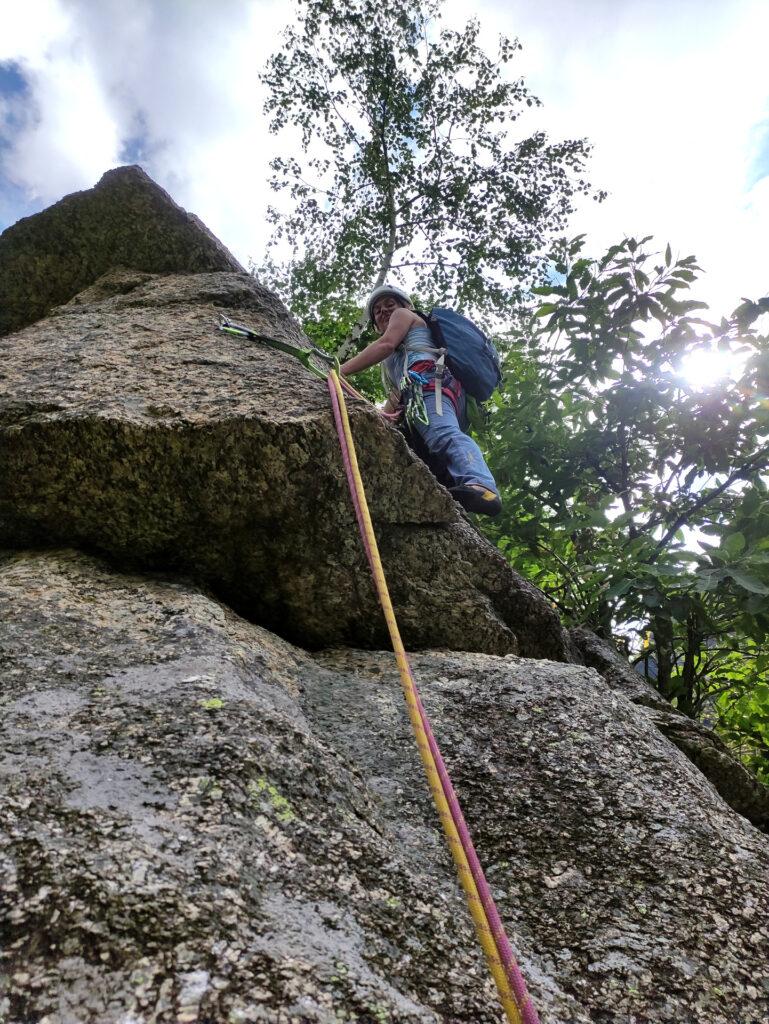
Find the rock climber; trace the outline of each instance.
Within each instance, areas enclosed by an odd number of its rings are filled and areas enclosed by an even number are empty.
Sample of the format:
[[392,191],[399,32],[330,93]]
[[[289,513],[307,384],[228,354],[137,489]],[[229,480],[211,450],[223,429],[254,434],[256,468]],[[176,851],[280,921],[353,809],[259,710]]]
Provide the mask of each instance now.
[[440,409],[436,409],[436,360],[439,355],[427,323],[416,311],[407,294],[398,287],[383,285],[373,291],[367,303],[367,313],[380,337],[340,367],[343,376],[353,375],[377,364],[382,364],[382,376],[389,395],[384,411],[402,414],[404,398],[414,398],[414,392],[423,399],[422,416],[408,420],[407,431],[410,442],[432,471],[466,510],[491,516],[497,515],[502,510],[497,486],[476,443],[467,433],[466,396],[461,384],[447,368],[443,370]]

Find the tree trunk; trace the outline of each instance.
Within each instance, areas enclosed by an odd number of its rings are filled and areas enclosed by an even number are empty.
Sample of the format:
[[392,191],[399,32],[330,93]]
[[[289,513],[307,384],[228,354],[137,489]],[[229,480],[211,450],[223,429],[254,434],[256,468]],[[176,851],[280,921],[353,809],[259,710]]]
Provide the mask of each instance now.
[[693,718],[696,712],[695,703],[695,659],[699,651],[699,637],[695,628],[695,624],[691,615],[687,622],[686,645],[680,691],[678,697],[678,708],[687,715]]
[[[385,123],[387,112],[385,108],[380,129],[381,155],[387,182],[387,205],[389,232],[387,245],[377,277],[372,287],[372,291],[384,284],[387,275],[391,267],[397,243],[397,214],[392,180],[390,176],[389,155],[387,144]],[[368,322],[368,313],[365,308],[350,335],[342,344],[336,354],[340,362],[355,350]]]
[[672,681],[673,645],[672,625],[670,621],[662,618],[653,618],[651,623],[655,644],[657,660],[657,687],[662,696],[670,701],[674,695]]
[[[343,342],[336,354],[340,362],[346,359],[357,349],[360,338],[365,330],[369,320],[368,313],[365,307],[350,334]],[[376,280],[371,290],[375,289],[383,284],[391,265],[394,252],[394,240],[391,232],[391,243],[386,254]]]

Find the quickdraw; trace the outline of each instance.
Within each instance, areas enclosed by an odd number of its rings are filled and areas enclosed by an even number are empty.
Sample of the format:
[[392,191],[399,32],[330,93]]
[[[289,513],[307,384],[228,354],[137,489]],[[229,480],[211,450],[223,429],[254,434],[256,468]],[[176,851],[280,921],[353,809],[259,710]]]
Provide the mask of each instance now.
[[424,400],[423,389],[429,382],[427,377],[414,370],[407,370],[399,385],[405,421],[410,426],[418,422],[424,425],[429,425],[429,419]]
[[280,339],[253,331],[252,329],[235,323],[230,320],[224,315],[220,315],[217,326],[220,331],[236,336],[243,337],[266,344],[271,347],[295,356],[308,370],[323,379],[327,378],[326,374],[311,363],[313,357],[320,359],[331,367],[335,367],[336,359],[313,345],[308,348],[300,348]]
[[[339,371],[339,363],[336,357],[315,346],[311,345],[307,348],[297,346],[278,338],[257,332],[248,327],[235,323],[225,316],[220,315],[216,324],[218,330],[237,337],[243,337],[260,342],[270,347],[293,356],[299,360],[311,373],[325,381],[330,368]],[[342,378],[343,386],[347,393],[362,400],[367,401],[355,388]],[[317,359],[325,366],[322,370],[312,362]]]

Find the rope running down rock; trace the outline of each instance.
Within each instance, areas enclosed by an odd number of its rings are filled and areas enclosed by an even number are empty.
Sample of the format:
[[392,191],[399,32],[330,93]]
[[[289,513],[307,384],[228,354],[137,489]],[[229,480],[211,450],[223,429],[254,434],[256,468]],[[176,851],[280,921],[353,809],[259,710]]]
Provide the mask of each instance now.
[[539,1024],[539,1018],[531,1000],[479,862],[456,795],[446,769],[418,691],[396,621],[385,578],[360,474],[340,379],[336,371],[330,370],[328,384],[348,482],[362,539],[390,635],[411,723],[428,782],[455,864],[482,949],[495,982],[509,1024]]

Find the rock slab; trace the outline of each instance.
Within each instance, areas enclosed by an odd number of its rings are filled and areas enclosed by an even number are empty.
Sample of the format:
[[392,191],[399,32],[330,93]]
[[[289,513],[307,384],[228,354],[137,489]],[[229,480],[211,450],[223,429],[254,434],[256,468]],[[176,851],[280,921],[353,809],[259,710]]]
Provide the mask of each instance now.
[[197,217],[185,211],[138,166],[126,166],[107,171],[93,189],[69,195],[41,213],[23,219],[0,234],[0,336],[42,318],[55,306],[63,304],[114,267],[121,265],[145,272],[243,270],[239,263]]
[[732,755],[725,744],[713,730],[677,711],[606,642],[587,629],[581,627],[570,630],[570,638],[585,664],[599,672],[611,688],[623,693],[634,703],[642,707],[649,718],[702,772],[729,805],[763,831],[769,833],[769,787],[763,784]]
[[[302,646],[385,646],[388,640],[351,505],[326,384],[290,355],[215,330],[220,313],[299,347],[307,341],[279,301],[245,273],[152,274],[124,269],[110,272],[43,321],[0,339],[0,546],[65,545],[109,555],[124,568],[186,572],[211,587],[239,612]],[[557,615],[541,593],[511,570],[501,555],[480,536],[395,429],[384,423],[372,406],[354,400],[350,412],[361,468],[404,640],[410,648],[444,647],[569,660],[568,646]]]
[[[71,552],[10,554],[0,566],[0,1014],[8,1024],[223,1024],[235,1021],[280,1024],[499,1024],[500,1015],[436,821],[410,734],[391,655],[338,649],[311,656],[242,619],[191,585],[113,573],[106,565]],[[441,652],[413,658],[422,695],[543,1024],[764,1024],[769,1017],[769,842],[727,806],[691,764],[623,694],[611,692],[591,669],[543,661]]]

